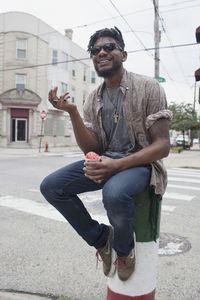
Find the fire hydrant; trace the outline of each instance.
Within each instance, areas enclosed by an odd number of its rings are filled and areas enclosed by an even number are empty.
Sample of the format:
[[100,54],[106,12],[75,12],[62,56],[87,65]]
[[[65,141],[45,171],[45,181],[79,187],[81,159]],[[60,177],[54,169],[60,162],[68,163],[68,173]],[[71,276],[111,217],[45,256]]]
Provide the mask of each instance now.
[[48,152],[48,142],[46,142],[45,145],[45,151],[43,152]]

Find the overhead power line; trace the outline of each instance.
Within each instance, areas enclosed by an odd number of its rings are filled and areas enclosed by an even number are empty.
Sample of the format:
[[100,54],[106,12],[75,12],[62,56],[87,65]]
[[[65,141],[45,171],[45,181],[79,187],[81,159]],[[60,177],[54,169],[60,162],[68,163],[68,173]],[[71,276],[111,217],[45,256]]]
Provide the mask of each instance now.
[[10,71],[24,69],[36,68],[37,67],[50,66],[50,65],[54,66],[59,64],[68,63],[79,61],[87,60],[91,59],[88,57],[84,57],[86,58],[81,58],[75,59],[64,61],[60,61],[53,64],[52,62],[50,63],[39,64],[27,66],[13,68],[9,68],[0,70],[1,71]]
[[[186,0],[188,1],[183,1],[170,4],[164,5],[160,5],[161,10],[162,9],[162,13],[175,11],[189,8],[196,7],[200,6],[200,4],[195,4],[190,6],[186,6],[178,8],[166,10],[163,10],[164,9],[171,6],[178,5],[179,5],[185,2],[198,1],[200,0]],[[82,24],[71,27],[73,29],[75,29],[87,27],[100,23],[104,22],[109,21],[112,19],[116,19],[120,17],[121,17],[121,15],[117,15],[117,16],[107,18],[96,21],[90,23]],[[125,17],[149,11],[152,11],[152,7],[148,7],[150,8],[146,8],[134,11],[124,14],[122,15]]]
[[172,49],[173,55],[174,53],[175,60],[179,68],[180,72],[184,79],[186,84],[190,87],[190,85],[188,79],[185,74],[184,69],[181,62],[179,57],[174,47],[173,46],[173,44],[171,38],[170,38],[167,26],[163,18],[160,15],[160,20],[164,29],[164,34],[165,34],[170,45],[171,47],[172,45],[171,51]]
[[176,62],[181,73],[181,74],[183,77],[187,85],[189,86],[189,83],[185,75],[184,70],[180,61],[179,57],[176,52],[175,47],[174,49],[173,44],[170,38],[166,24],[162,16],[155,3],[156,3],[156,0],[153,0],[154,6],[156,13],[157,17],[158,17],[162,27],[164,34],[165,34],[170,45]]
[[186,6],[179,8],[164,10],[163,9],[162,13],[172,12],[175,11],[181,10],[185,9],[183,10],[190,8],[199,7],[200,5],[200,4],[198,4],[196,5]]
[[148,50],[142,41],[138,36],[134,30],[132,28],[124,16],[124,14],[123,16],[119,10],[112,1],[113,0],[109,0],[109,1],[118,13],[120,16],[124,21],[126,23],[130,30],[134,35],[139,42],[144,48],[147,52]]
[[[170,46],[172,45],[166,46],[162,46],[158,48],[160,49],[166,49],[171,48],[184,47],[189,46],[200,45],[197,43],[189,43],[185,44],[181,44]],[[127,52],[130,53],[145,51],[147,49],[139,49],[137,50],[131,50]],[[147,48],[148,51],[154,50],[157,48],[153,47],[151,48]]]
[[[86,58],[80,58],[62,61],[57,62],[56,64],[52,64],[52,61],[51,63],[39,64],[21,67],[9,68],[4,69],[0,69],[1,72],[17,70],[22,69],[27,69],[39,67],[48,66],[52,65],[53,66],[58,64],[69,63],[79,61],[87,60],[91,59],[88,57],[84,57]],[[162,49],[166,49],[178,47],[184,47],[198,45],[199,47],[199,44],[197,43],[189,43],[187,44],[182,44],[170,46],[163,46],[158,48]],[[129,53],[131,53],[129,54],[140,52],[147,51],[151,51],[155,50],[155,47],[151,47],[153,48],[146,48],[135,50],[130,50],[126,52]]]
[[[149,53],[149,49],[146,47],[142,41],[137,35],[128,22],[124,16],[120,11],[114,4],[112,0],[109,0],[109,1],[118,13],[120,16],[128,26],[131,31],[139,42],[143,47],[145,49],[142,51],[146,51],[149,56],[155,60],[155,55],[151,53]],[[159,59],[166,71],[169,77],[171,78],[171,77],[167,71],[167,69],[164,64],[162,60],[161,62],[161,59]],[[160,48],[155,45],[154,49],[153,49],[155,53],[159,53],[158,52]],[[155,1],[153,0],[154,5],[155,3]]]
[[160,6],[164,7],[169,6],[179,5],[183,3],[188,3],[189,2],[190,3],[196,1],[200,1],[198,0],[186,0],[184,1],[174,2],[170,4],[162,5]]
[[[87,27],[100,23],[104,22],[109,21],[112,19],[116,19],[122,17],[119,15],[116,16],[103,19],[93,22],[85,24],[84,24],[77,25],[69,28],[73,29],[78,29]],[[38,34],[38,36],[42,38],[42,36],[48,35],[55,34],[55,33],[62,34],[61,31],[63,31],[67,28],[63,28],[58,30],[53,30]],[[147,8],[138,10],[128,13],[124,14],[124,18],[126,16],[130,16],[136,14],[141,13],[152,10],[152,7]],[[189,8],[196,7],[200,6],[200,4],[196,4],[198,5],[189,6],[185,6],[185,7],[167,10],[162,10],[162,13],[170,12],[180,10]],[[176,5],[181,4],[187,2],[196,1],[200,1],[198,0],[186,0],[188,1],[183,1],[170,4],[162,5],[160,5],[160,8],[162,8]],[[12,39],[12,40],[7,41],[7,43],[11,43],[15,41],[16,41],[16,39]],[[122,33],[127,33],[127,31],[122,31]],[[5,44],[2,42],[0,42],[0,45]],[[35,38],[35,36],[31,37],[34,38]],[[137,32],[139,32],[138,30]],[[131,31],[132,33],[132,30]],[[30,40],[30,37],[29,38]]]

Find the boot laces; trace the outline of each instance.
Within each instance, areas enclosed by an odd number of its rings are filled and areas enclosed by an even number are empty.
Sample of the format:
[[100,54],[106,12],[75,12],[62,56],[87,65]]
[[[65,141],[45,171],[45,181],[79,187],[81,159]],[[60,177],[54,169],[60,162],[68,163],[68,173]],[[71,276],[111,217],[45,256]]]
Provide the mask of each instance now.
[[97,257],[96,262],[96,270],[98,267],[98,262],[102,262],[103,260],[101,256],[100,252],[102,249],[103,248],[98,248],[96,252],[96,259]]
[[115,261],[114,263],[115,265],[119,264],[121,267],[125,267],[126,266],[126,262],[127,256],[121,257],[118,256]]

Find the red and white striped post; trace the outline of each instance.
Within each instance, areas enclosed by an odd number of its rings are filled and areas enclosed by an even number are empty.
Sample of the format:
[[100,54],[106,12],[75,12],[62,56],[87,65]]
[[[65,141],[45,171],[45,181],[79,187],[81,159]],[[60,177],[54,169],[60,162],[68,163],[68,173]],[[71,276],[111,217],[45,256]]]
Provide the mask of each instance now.
[[134,224],[134,230],[136,234],[136,260],[135,271],[127,281],[122,281],[118,278],[117,271],[114,276],[108,279],[107,300],[155,300],[157,266],[158,256],[158,250],[159,242],[158,242],[160,227],[161,197],[154,194],[152,190],[148,189],[139,194],[133,199],[136,207],[136,216]]

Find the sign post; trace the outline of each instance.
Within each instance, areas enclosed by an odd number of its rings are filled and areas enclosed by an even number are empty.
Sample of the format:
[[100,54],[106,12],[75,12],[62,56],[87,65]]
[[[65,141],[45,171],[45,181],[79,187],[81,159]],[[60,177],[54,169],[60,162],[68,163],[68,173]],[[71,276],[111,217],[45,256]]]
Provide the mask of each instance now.
[[42,121],[41,126],[40,140],[39,145],[39,153],[41,151],[41,147],[42,137],[44,124],[44,120],[45,120],[47,116],[47,112],[44,110],[43,109],[40,113],[40,117]]

